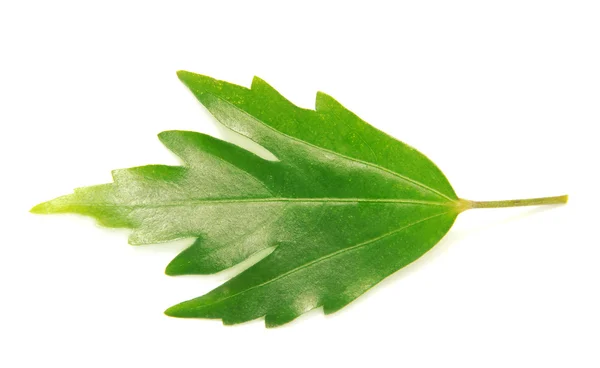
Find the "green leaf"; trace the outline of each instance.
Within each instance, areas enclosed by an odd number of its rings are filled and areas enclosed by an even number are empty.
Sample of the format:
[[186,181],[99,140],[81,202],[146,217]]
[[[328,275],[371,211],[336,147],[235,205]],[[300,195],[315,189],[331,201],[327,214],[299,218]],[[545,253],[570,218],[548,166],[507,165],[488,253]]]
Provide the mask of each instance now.
[[232,267],[256,253],[272,247],[273,251],[252,266],[208,294],[169,308],[165,313],[178,317],[221,318],[225,324],[241,323],[264,316],[268,327],[284,324],[312,309],[323,306],[325,313],[336,312],[386,277],[420,257],[438,242],[451,227],[457,215],[467,208],[486,207],[485,202],[473,202],[459,199],[440,170],[422,154],[369,125],[325,94],[317,93],[316,110],[301,109],[293,105],[262,80],[255,78],[250,89],[187,72],[179,72],[179,77],[221,124],[259,143],[277,157],[276,161],[266,160],[237,146],[203,134],[184,131],[167,131],[159,135],[160,141],[184,161],[184,166],[153,165],[113,171],[114,183],[77,189],[74,193],[40,204],[31,210],[35,213],[77,213],[94,217],[104,226],[132,228],[129,243],[137,245],[164,242],[182,238],[197,238],[193,245],[179,254],[165,269],[168,275],[211,274]]

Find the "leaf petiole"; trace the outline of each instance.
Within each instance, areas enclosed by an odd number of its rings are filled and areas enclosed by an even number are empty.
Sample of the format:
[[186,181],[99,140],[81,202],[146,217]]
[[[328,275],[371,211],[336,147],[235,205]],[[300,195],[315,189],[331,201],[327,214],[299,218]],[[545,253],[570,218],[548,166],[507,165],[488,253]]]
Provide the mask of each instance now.
[[563,196],[558,196],[526,199],[507,200],[493,201],[473,201],[461,199],[460,202],[462,210],[482,208],[493,208],[512,207],[529,206],[544,205],[565,204],[568,200],[568,195],[561,195]]

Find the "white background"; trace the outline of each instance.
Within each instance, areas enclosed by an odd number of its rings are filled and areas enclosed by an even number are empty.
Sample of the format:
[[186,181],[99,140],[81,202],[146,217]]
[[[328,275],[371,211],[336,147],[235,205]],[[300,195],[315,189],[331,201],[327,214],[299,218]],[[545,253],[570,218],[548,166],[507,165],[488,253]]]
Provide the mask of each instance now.
[[[600,4],[596,1],[520,1],[259,2],[198,1],[158,6],[151,3],[111,2],[3,1],[0,7],[1,237],[0,266],[0,367],[354,367],[600,367],[600,242],[598,238],[598,126],[600,122]],[[32,205],[70,192],[72,188],[110,181],[110,170],[152,163],[177,164],[177,160],[157,141],[156,134],[169,128],[218,133],[210,117],[174,75],[181,68],[248,86],[254,74],[262,77],[298,105],[313,108],[316,90],[326,91],[373,125],[418,148],[440,166],[462,198],[487,200],[570,194],[570,204],[560,207],[470,211],[462,215],[446,238],[422,259],[394,275],[338,313],[326,317],[317,309],[283,327],[266,330],[262,320],[228,328],[213,320],[187,320],[165,317],[162,310],[176,303],[203,294],[229,278],[233,272],[201,277],[167,277],[163,268],[186,244],[134,247],[127,245],[127,232],[100,228],[90,219],[73,216],[38,216],[27,213]]]

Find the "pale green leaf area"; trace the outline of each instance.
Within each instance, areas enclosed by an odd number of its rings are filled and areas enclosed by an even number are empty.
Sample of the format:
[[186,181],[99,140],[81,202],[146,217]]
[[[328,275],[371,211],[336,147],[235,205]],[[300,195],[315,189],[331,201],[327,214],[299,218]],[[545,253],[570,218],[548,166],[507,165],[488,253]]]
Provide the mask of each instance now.
[[[114,183],[76,189],[74,193],[38,205],[31,210],[35,213],[77,213],[94,217],[102,226],[132,228],[129,243],[137,245],[164,242],[182,238],[197,238],[193,245],[179,254],[165,269],[168,275],[211,274],[231,267],[272,246],[275,250],[243,272],[207,294],[169,308],[165,314],[177,317],[220,318],[226,324],[234,324],[264,317],[268,327],[283,325],[315,307],[323,307],[325,313],[336,312],[386,277],[419,258],[436,244],[447,232],[460,212],[468,208],[500,206],[491,202],[473,202],[459,199],[443,174],[431,161],[413,148],[372,127],[325,94],[317,93],[316,110],[297,108],[262,80],[255,78],[250,89],[188,72],[178,72],[179,77],[218,121],[226,127],[251,139],[272,153],[278,160],[266,160],[233,144],[199,133],[184,131],[169,131],[158,134],[162,143],[181,158],[183,166],[152,165],[113,171]],[[526,200],[509,205],[541,204],[540,200]],[[546,203],[565,202],[567,197],[555,197]]]

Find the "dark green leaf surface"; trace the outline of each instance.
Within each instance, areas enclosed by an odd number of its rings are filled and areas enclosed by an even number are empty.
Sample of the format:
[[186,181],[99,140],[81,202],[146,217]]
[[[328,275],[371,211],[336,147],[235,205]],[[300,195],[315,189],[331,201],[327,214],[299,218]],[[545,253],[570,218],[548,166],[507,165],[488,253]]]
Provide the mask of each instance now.
[[220,123],[262,145],[277,157],[276,161],[265,160],[239,147],[203,134],[183,131],[167,131],[159,135],[160,140],[184,161],[184,166],[153,165],[113,171],[114,183],[78,189],[73,193],[36,206],[32,211],[36,213],[78,213],[94,217],[104,226],[131,228],[130,244],[149,244],[183,238],[198,238],[193,245],[181,253],[168,265],[166,272],[171,275],[214,273],[230,267],[267,248],[275,250],[254,265],[206,295],[177,305],[167,310],[168,315],[180,317],[220,318],[228,325],[266,316],[267,327],[281,325],[316,307],[323,306],[325,313],[337,311],[383,279],[423,255],[444,236],[461,210],[461,202],[440,170],[421,153],[365,123],[330,97],[319,92],[315,111],[296,107],[257,77],[249,89],[187,72],[179,72],[180,78]]

